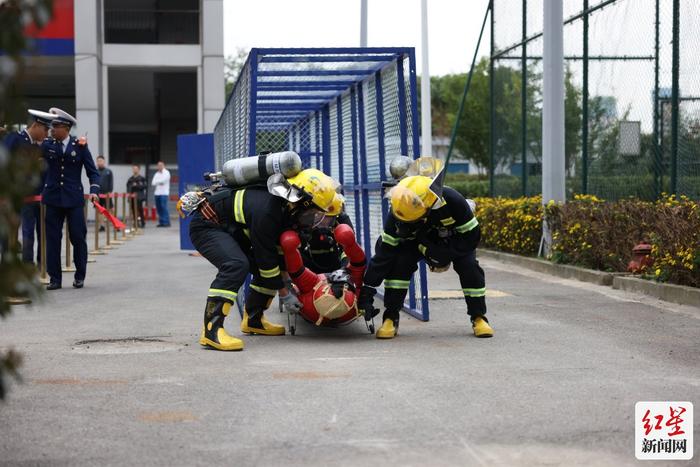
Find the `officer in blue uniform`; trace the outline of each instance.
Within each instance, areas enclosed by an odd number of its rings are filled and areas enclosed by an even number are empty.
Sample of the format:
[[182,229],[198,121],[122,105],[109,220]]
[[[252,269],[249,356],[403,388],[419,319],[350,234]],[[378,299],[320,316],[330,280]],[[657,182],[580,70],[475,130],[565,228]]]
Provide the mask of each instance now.
[[[4,140],[4,144],[10,152],[23,151],[27,157],[32,157],[35,151],[40,152],[39,146],[46,138],[54,115],[49,113],[32,109],[28,109],[32,121],[22,132],[14,132],[7,135]],[[25,263],[34,263],[34,257],[35,231],[36,239],[40,238],[40,206],[36,201],[23,205],[21,212],[22,238],[22,258]],[[39,174],[28,182],[32,187],[31,196],[41,195],[43,188],[43,174]],[[37,248],[36,258],[38,264],[40,260],[40,248]]]
[[67,220],[70,240],[73,247],[73,258],[76,270],[72,287],[82,288],[84,284],[88,252],[86,240],[87,231],[83,209],[84,201],[81,173],[84,166],[90,185],[90,201],[96,200],[99,189],[99,175],[95,163],[84,139],[77,139],[69,134],[71,127],[77,123],[76,119],[66,112],[57,108],[50,108],[50,113],[54,114],[52,122],[52,137],[46,139],[42,145],[43,157],[47,164],[47,169],[44,187],[42,194],[42,201],[46,206],[47,268],[50,280],[47,290],[59,289],[62,285],[61,266],[61,244],[64,220]]

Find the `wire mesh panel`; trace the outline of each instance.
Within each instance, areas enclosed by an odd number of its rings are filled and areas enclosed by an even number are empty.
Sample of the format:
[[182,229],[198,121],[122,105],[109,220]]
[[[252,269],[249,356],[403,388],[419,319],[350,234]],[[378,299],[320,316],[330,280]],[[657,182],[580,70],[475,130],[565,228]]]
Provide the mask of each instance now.
[[[700,43],[700,3],[690,0],[567,0],[564,5],[565,108],[565,166],[567,197],[577,193],[593,194],[611,200],[629,196],[654,199],[663,191],[698,197],[700,182],[699,122],[700,82],[697,72],[699,61],[696,44]],[[491,152],[492,190],[495,195],[514,196],[537,194],[541,189],[541,132],[543,0],[493,0],[491,67]]]
[[679,59],[679,88],[678,121],[679,130],[677,155],[677,191],[696,199],[700,199],[700,77],[698,73],[700,69],[700,57],[697,48],[700,43],[700,3],[692,0],[682,0],[680,4],[679,19],[678,17],[680,42]]
[[329,150],[330,148],[329,161],[330,168],[328,175],[336,179],[340,180],[340,176],[339,143],[340,145],[338,127],[337,123],[338,113],[336,102],[332,102],[329,106]]
[[[382,184],[386,179],[388,161],[399,155],[419,156],[415,58],[413,48],[364,48],[316,49],[252,49],[215,130],[216,159],[219,167],[228,159],[254,155],[263,151],[294,150],[300,154],[304,168],[313,167],[321,169],[339,181],[346,197],[346,210],[354,224],[358,239],[367,253],[371,255],[374,243],[381,233],[387,210]],[[421,264],[406,303],[407,312],[427,321],[429,315],[425,266]]]
[[218,122],[214,133],[215,149],[215,161],[218,170],[225,161],[235,157],[240,157],[249,153],[250,92],[251,72],[250,66],[247,62],[245,67],[241,72],[229,98],[228,104],[222,113]]

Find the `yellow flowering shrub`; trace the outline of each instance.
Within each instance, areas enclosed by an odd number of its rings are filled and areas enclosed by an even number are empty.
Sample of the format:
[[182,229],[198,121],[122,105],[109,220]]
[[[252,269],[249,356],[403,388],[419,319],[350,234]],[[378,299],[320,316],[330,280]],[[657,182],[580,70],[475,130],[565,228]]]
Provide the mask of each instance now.
[[650,202],[630,199],[613,202],[604,202],[592,196],[579,196],[564,205],[548,205],[546,214],[553,231],[552,260],[602,270],[621,272],[626,271],[633,247],[642,241],[652,245],[653,271],[642,271],[646,276],[653,276],[656,280],[700,287],[700,217],[698,203],[684,197],[664,196],[656,202]]
[[525,255],[535,255],[538,251],[542,230],[542,221],[543,209],[541,196],[527,198],[523,197],[514,199],[504,198],[476,198],[476,215],[481,228],[481,244],[486,247],[508,252]]
[[590,195],[576,195],[574,199],[562,205],[551,203],[543,210],[540,197],[510,199],[502,198],[477,198],[476,214],[481,227],[482,245],[488,248],[525,255],[536,255],[541,237],[542,218],[545,213],[552,233],[552,261],[612,272],[625,272],[634,246],[641,242],[652,244],[653,270],[642,271],[646,275],[660,281],[700,287],[700,203],[684,197],[664,196],[654,203],[631,198],[609,203]]
[[649,235],[652,251],[651,255],[654,259],[654,271],[648,271],[656,280],[700,287],[700,203],[691,200],[686,197],[665,196],[655,203],[655,209],[660,219],[659,225]]

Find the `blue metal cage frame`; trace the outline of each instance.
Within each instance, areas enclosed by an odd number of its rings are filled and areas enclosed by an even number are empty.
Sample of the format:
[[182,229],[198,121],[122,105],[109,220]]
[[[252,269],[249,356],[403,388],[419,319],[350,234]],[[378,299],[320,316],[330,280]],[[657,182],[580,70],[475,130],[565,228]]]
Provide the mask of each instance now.
[[[262,151],[294,150],[300,154],[305,168],[312,167],[319,168],[340,182],[346,197],[346,210],[353,220],[358,238],[368,257],[372,254],[373,241],[380,235],[389,206],[383,196],[382,182],[387,180],[387,162],[397,155],[419,156],[420,152],[416,81],[415,48],[253,48],[248,56],[214,131],[217,168],[231,158],[252,156]],[[405,311],[425,322],[429,319],[426,265],[422,264],[411,282]]]

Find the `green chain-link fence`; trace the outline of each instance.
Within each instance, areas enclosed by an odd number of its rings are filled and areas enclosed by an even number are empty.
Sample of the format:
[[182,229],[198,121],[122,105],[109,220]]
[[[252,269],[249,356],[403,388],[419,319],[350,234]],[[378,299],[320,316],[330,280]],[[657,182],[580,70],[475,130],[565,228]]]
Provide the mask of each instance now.
[[[700,67],[700,2],[691,0],[568,0],[564,2],[565,108],[565,149],[567,194],[583,193],[611,199],[633,196],[653,200],[662,192],[683,194],[700,199],[700,77],[697,72]],[[492,33],[490,75],[491,99],[491,193],[496,196],[534,195],[541,192],[542,30],[543,0],[492,0]]]

